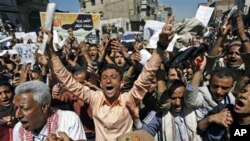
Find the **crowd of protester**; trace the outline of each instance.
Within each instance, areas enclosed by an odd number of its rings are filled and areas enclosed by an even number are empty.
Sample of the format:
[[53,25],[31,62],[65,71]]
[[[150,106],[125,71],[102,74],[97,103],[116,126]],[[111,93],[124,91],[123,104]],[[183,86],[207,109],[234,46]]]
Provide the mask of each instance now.
[[[174,15],[168,15],[167,20],[160,34],[155,48],[145,48],[150,40],[136,38],[132,44],[124,44],[120,41],[120,37],[107,34],[102,34],[100,44],[91,43],[86,40],[79,42],[74,35],[72,29],[68,29],[68,37],[66,43],[56,52],[53,47],[53,34],[42,27],[39,32],[36,43],[42,43],[44,34],[48,35],[45,54],[39,54],[37,50],[34,55],[34,63],[21,63],[21,57],[17,54],[11,54],[6,52],[0,56],[0,141],[17,141],[42,140],[55,141],[59,140],[68,141],[72,140],[103,141],[124,141],[140,139],[144,141],[150,140],[167,141],[226,141],[232,138],[232,129],[241,125],[250,126],[250,94],[249,65],[250,54],[249,27],[244,26],[243,16],[240,12],[235,18],[236,24],[232,24],[231,19],[225,16],[218,27],[205,27],[198,24],[187,27],[179,27],[189,29],[182,34],[175,25]],[[0,27],[1,37],[12,37],[8,46],[1,45],[1,52],[11,49],[18,43],[23,43],[22,39],[17,39],[14,34],[18,29],[8,20]],[[177,40],[173,51],[165,51],[176,33],[184,35]],[[146,64],[139,63],[143,56],[143,48],[152,54]]]

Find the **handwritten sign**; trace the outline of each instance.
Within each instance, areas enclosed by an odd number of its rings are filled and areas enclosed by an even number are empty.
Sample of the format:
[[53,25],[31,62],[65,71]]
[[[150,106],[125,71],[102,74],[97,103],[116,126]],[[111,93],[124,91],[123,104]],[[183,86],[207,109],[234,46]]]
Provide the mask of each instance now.
[[214,8],[200,5],[197,11],[195,18],[199,20],[199,21],[203,23],[204,26],[207,26],[210,19],[214,10]]
[[18,54],[21,58],[21,64],[26,63],[31,63],[34,57],[33,57],[35,53],[36,49],[36,48],[35,44],[17,44],[12,48],[17,51]]

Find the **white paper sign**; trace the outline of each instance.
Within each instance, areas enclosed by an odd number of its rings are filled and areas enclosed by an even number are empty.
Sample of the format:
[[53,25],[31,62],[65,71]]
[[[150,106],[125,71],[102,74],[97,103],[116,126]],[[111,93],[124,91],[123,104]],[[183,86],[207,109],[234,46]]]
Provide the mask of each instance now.
[[176,42],[177,39],[181,37],[176,34],[175,35],[169,44],[166,50],[170,52],[172,52],[174,48],[174,46]]
[[144,65],[147,63],[151,56],[151,52],[150,54],[147,50],[144,49],[140,50],[140,52],[141,58],[140,63]]
[[23,36],[24,43],[27,43],[28,40],[30,40],[34,43],[36,43],[37,39],[37,35],[36,32],[28,32],[30,33],[26,33],[24,37]]
[[11,49],[12,50],[7,50],[9,54],[18,54],[17,50]]
[[62,48],[65,44],[67,40],[67,38],[65,38],[59,43],[59,47]]
[[2,56],[6,54],[7,52],[7,50],[0,50],[0,56]]
[[53,47],[55,51],[58,51],[56,45],[57,43],[59,45],[61,41],[58,35],[58,32],[55,30],[53,30]]
[[158,31],[150,38],[149,42],[146,47],[147,48],[156,48],[157,47],[157,43],[159,39],[159,34],[163,31],[160,30]]
[[197,11],[195,18],[199,20],[199,21],[203,23],[204,26],[207,26],[210,19],[214,10],[214,8],[200,5]]
[[13,38],[14,37],[10,36],[6,38],[5,38],[1,40],[0,39],[0,44],[7,42],[13,39]]
[[230,18],[233,14],[234,13],[236,12],[238,8],[237,5],[233,7],[232,8],[229,13],[228,12],[227,18]]
[[144,27],[143,38],[147,40],[151,38],[157,31],[162,30],[162,29],[165,24],[166,23],[152,20],[148,20],[147,22],[146,20],[146,23]]
[[20,39],[24,37],[25,36],[25,32],[15,32],[15,37],[18,39]]
[[34,57],[34,56],[36,49],[35,44],[17,44],[12,48],[17,51],[19,56],[21,57],[21,64],[26,63],[31,63]]

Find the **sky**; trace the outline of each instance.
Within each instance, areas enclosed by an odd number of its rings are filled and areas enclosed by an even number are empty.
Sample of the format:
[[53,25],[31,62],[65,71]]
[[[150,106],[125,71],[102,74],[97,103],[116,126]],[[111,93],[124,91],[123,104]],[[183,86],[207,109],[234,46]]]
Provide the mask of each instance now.
[[203,2],[207,2],[207,0],[158,0],[160,4],[161,3],[166,4],[172,7],[173,13],[175,15],[176,19],[180,21],[181,20],[185,18],[189,18],[194,17],[198,8],[198,4]]
[[49,2],[51,2],[56,3],[58,11],[59,10],[73,12],[79,12],[80,8],[80,4],[78,0],[49,0]]
[[[181,20],[185,17],[187,18],[194,17],[198,7],[196,6],[200,3],[203,2],[207,2],[207,0],[158,0],[160,4],[161,3],[166,4],[172,6],[173,12],[176,17],[177,20]],[[50,0],[48,1],[53,2],[57,4],[57,8],[60,10],[72,12],[79,12],[80,6],[80,4],[78,0]]]

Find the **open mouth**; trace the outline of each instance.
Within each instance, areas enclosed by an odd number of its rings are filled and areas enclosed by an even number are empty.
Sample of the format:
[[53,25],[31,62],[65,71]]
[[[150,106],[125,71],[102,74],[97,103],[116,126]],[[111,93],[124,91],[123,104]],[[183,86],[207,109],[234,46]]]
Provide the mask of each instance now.
[[5,99],[4,101],[3,99],[3,103],[6,105],[10,104],[10,100],[9,99]]
[[114,87],[112,86],[107,86],[107,88],[106,88],[108,93],[112,93]]
[[122,65],[122,62],[120,61],[118,61],[118,65]]
[[28,124],[28,121],[24,121],[20,120],[21,124],[22,124],[23,128],[27,128]]
[[230,59],[230,63],[236,63],[237,61],[237,59]]
[[244,107],[244,103],[242,101],[238,100],[237,102],[236,100],[236,105],[239,107]]

